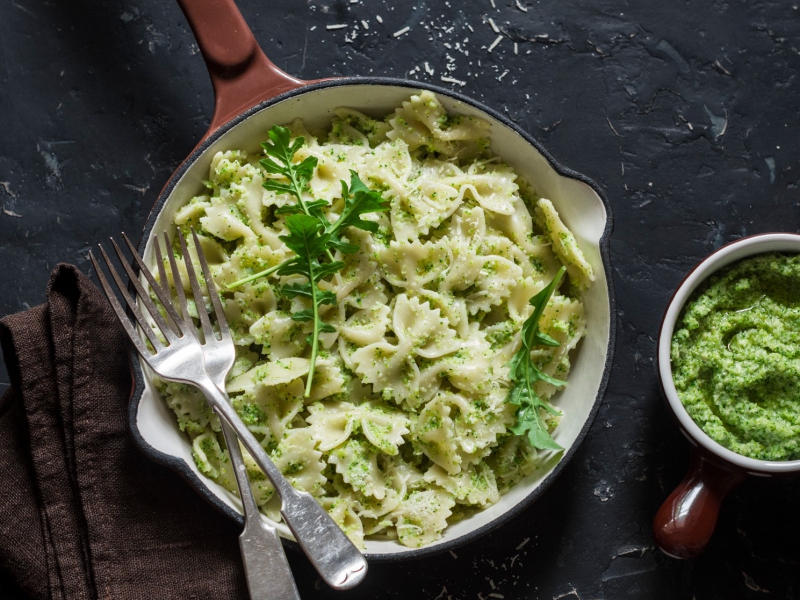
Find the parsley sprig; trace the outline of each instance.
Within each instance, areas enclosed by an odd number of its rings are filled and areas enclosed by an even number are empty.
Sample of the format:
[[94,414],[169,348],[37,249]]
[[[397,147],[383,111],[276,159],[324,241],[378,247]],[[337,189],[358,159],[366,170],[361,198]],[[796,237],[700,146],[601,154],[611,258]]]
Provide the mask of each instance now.
[[522,346],[508,364],[510,379],[515,382],[506,401],[519,407],[516,413],[516,422],[509,430],[518,435],[527,435],[532,446],[539,449],[562,450],[549,433],[548,429],[539,412],[541,408],[555,417],[561,414],[545,400],[539,397],[534,390],[534,384],[541,380],[558,387],[566,385],[565,381],[556,379],[542,372],[531,360],[531,352],[536,345],[543,345],[553,347],[559,346],[559,342],[539,330],[539,321],[552,295],[565,271],[562,266],[551,282],[543,289],[529,300],[535,311],[524,323],[522,329]]
[[275,273],[279,276],[301,275],[308,281],[301,283],[295,282],[279,287],[278,293],[288,299],[299,297],[308,299],[311,307],[292,313],[292,320],[312,323],[312,333],[306,339],[311,348],[310,365],[305,392],[306,397],[310,396],[319,348],[320,333],[336,332],[335,328],[321,319],[320,310],[321,305],[335,305],[337,301],[335,293],[320,288],[318,284],[344,267],[344,262],[334,260],[333,251],[338,250],[343,254],[351,254],[359,251],[359,246],[342,237],[345,229],[351,227],[374,233],[378,230],[378,223],[360,218],[365,214],[389,210],[389,203],[377,192],[369,189],[352,169],[350,185],[341,180],[343,208],[336,221],[329,222],[322,210],[331,206],[327,201],[319,199],[307,201],[304,197],[317,164],[316,157],[307,157],[297,165],[293,163],[294,156],[306,141],[302,136],[291,141],[290,130],[280,126],[273,126],[269,132],[270,141],[261,144],[268,156],[259,162],[268,173],[282,175],[282,179],[269,179],[263,184],[264,188],[293,196],[298,202],[277,208],[275,214],[284,216],[289,235],[279,237],[295,255],[279,264],[228,285],[229,290],[259,278]]

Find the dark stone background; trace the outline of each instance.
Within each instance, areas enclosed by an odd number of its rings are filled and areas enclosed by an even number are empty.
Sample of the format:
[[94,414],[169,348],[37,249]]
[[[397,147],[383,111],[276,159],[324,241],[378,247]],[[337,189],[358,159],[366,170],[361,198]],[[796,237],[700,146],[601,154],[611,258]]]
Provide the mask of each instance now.
[[[800,169],[797,108],[800,103],[800,10],[790,1],[653,2],[521,0],[525,13],[509,0],[438,1],[240,0],[241,10],[268,55],[285,71],[306,79],[337,75],[409,76],[441,85],[443,73],[466,83],[455,88],[502,111],[543,142],[565,164],[593,178],[607,191],[616,221],[611,247],[618,306],[619,335],[612,379],[596,423],[574,459],[551,489],[521,516],[495,532],[450,554],[398,565],[373,565],[368,581],[352,593],[325,591],[302,556],[290,556],[304,598],[522,598],[565,599],[616,598],[676,599],[793,598],[800,596],[800,484],[797,480],[749,481],[726,500],[714,539],[702,557],[681,563],[656,551],[649,526],[659,504],[684,475],[689,448],[671,422],[657,390],[653,363],[655,335],[669,296],[689,267],[721,244],[751,233],[798,230]],[[136,235],[164,182],[205,131],[213,105],[211,87],[194,39],[176,3],[162,0],[74,0],[66,1],[2,0],[0,16],[0,316],[41,303],[49,271],[59,261],[73,262],[87,273],[89,246],[123,230]],[[491,54],[487,50],[497,35],[487,22],[490,16],[504,37]],[[0,578],[0,597],[15,597],[13,584]],[[327,31],[326,24],[348,23],[346,30]],[[9,384],[6,372],[0,369],[0,393]],[[407,25],[412,31],[396,39],[391,34]]]

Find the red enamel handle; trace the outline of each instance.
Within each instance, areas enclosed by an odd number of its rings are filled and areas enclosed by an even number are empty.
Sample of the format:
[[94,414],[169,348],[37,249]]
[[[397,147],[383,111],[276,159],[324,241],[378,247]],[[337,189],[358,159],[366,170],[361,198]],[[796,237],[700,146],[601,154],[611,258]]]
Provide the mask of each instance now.
[[722,501],[729,491],[741,483],[747,477],[744,473],[725,468],[707,459],[700,450],[694,448],[688,473],[684,479],[662,505],[654,519],[653,532],[657,544],[663,552],[675,558],[686,559],[698,555],[707,545],[714,531]]
[[271,62],[262,51],[233,0],[178,0],[196,38],[210,74],[215,94],[215,111],[208,130],[204,136],[203,140],[225,123],[250,108],[281,93],[298,88],[308,83],[287,74]]

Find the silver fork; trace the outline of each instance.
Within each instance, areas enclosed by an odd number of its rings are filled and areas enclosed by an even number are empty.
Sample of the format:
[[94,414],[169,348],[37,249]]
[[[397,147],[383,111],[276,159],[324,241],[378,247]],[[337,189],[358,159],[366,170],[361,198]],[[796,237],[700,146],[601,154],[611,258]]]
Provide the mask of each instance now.
[[[243,508],[245,523],[239,541],[249,593],[252,599],[301,600],[276,528],[266,525],[262,518],[251,489],[238,439],[233,429],[225,420],[220,419],[221,427],[236,479]],[[226,378],[235,361],[235,350],[226,325],[222,326],[219,341],[211,329],[208,316],[203,310],[200,314],[205,343],[201,345],[206,371],[215,386],[224,392]],[[169,286],[160,245],[156,237],[155,249],[161,285],[164,294],[169,296]],[[123,232],[123,238],[151,287],[156,288],[158,284],[139,257],[133,245]],[[178,269],[166,231],[163,238],[172,273],[177,275]],[[184,331],[197,335],[189,313],[183,310]],[[193,298],[202,302],[202,295],[196,277],[190,276]],[[176,283],[175,287],[180,306],[186,306],[186,300],[182,284]],[[223,311],[218,296],[212,294],[211,299],[216,313]],[[183,235],[178,231],[179,240],[184,257],[189,255]],[[212,280],[206,263],[202,261],[201,266],[206,281]],[[186,267],[194,272],[190,261]]]
[[[269,479],[282,501],[281,513],[297,541],[322,578],[334,589],[345,590],[354,587],[366,576],[367,564],[363,556],[310,494],[295,490],[278,469],[232,407],[226,393],[215,384],[206,371],[202,345],[184,320],[177,314],[170,298],[158,284],[153,290],[173,323],[175,330],[163,318],[113,239],[113,246],[143,305],[167,342],[163,344],[149,325],[137,304],[131,297],[104,249],[100,246],[101,253],[115,282],[151,348],[145,343],[126,314],[94,256],[90,256],[101,284],[113,309],[138,352],[156,373],[164,379],[190,384],[200,389],[223,420],[228,422],[256,462]],[[195,245],[220,331],[230,339],[227,322],[199,242],[195,237]],[[206,340],[214,337],[203,301],[196,303]],[[184,243],[182,249],[194,294],[199,288],[191,259]],[[133,255],[146,272],[153,277],[135,250]],[[180,307],[183,314],[188,315],[185,296]]]

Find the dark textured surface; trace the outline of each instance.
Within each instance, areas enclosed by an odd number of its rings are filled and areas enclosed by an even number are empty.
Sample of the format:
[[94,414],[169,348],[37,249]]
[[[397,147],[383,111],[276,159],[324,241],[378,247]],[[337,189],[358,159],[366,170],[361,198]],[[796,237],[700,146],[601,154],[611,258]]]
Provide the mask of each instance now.
[[[375,565],[366,584],[344,595],[324,590],[303,558],[290,556],[304,598],[640,598],[669,599],[794,598],[800,596],[800,480],[749,481],[726,501],[714,540],[701,558],[682,563],[668,559],[654,549],[649,525],[661,501],[681,478],[688,461],[688,447],[673,426],[657,390],[652,358],[658,325],[671,292],[691,265],[728,240],[765,231],[797,231],[800,214],[800,158],[797,109],[800,104],[800,11],[789,1],[669,2],[631,7],[623,2],[522,2],[479,1],[307,2],[240,0],[240,7],[265,51],[281,68],[301,78],[367,74],[415,77],[455,88],[502,111],[543,142],[558,159],[602,184],[611,202],[616,222],[611,248],[619,310],[617,356],[607,396],[593,428],[572,463],[542,499],[505,527],[451,554],[398,565]],[[211,87],[193,37],[176,4],[164,0],[43,2],[8,0],[0,4],[0,288],[0,316],[40,303],[50,269],[59,261],[73,262],[86,272],[88,245],[123,230],[136,236],[163,183],[204,132],[213,106]],[[0,597],[13,597],[13,585],[0,578]],[[328,32],[325,25],[342,23],[350,27]],[[442,75],[464,82],[463,86],[441,82]],[[7,375],[0,369],[0,392],[7,386]],[[411,31],[395,39],[392,34],[408,25]]]

